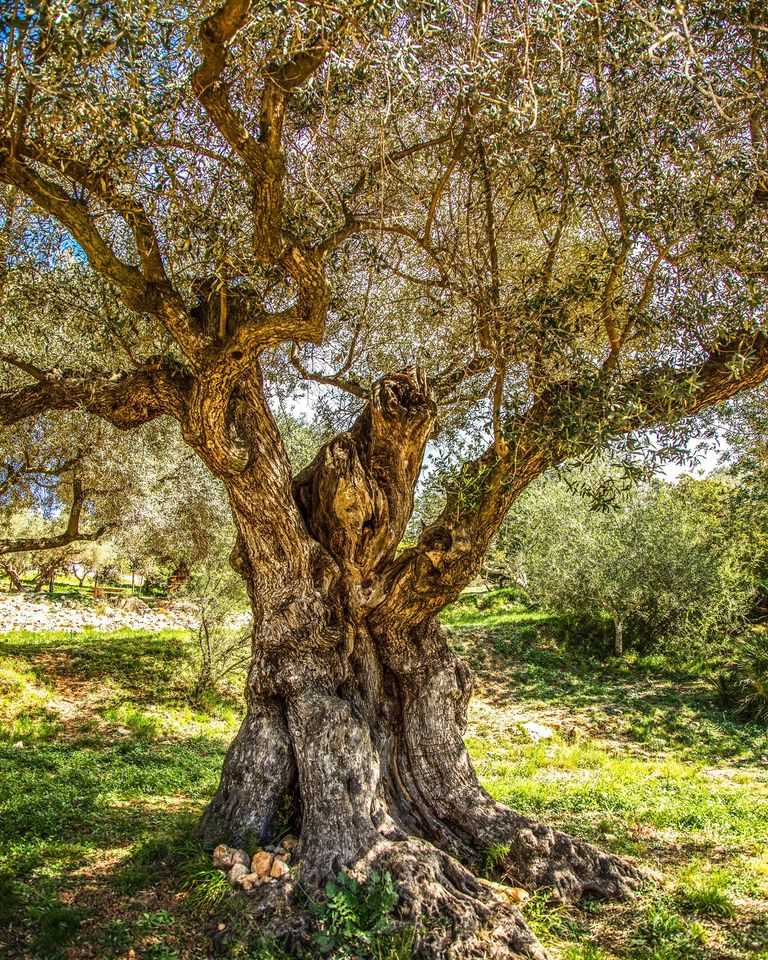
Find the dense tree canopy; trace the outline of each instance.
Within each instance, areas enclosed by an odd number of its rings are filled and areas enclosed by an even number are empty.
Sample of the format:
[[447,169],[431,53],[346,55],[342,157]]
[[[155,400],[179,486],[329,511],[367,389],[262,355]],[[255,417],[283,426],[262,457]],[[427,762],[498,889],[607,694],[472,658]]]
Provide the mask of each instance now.
[[[237,530],[234,564],[246,578],[254,614],[253,662],[247,690],[248,712],[202,826],[207,840],[269,834],[287,796],[301,825],[300,862],[308,884],[350,863],[391,869],[407,909],[451,917],[452,933],[435,926],[419,947],[426,956],[476,956],[488,950],[543,956],[520,916],[465,871],[491,842],[510,844],[509,870],[522,885],[553,885],[562,896],[625,894],[638,877],[634,867],[494,804],[478,785],[460,738],[470,679],[445,642],[434,615],[468,583],[512,501],[543,469],[617,439],[632,453],[634,431],[652,427],[675,443],[686,418],[768,377],[765,228],[768,203],[766,15],[762,4],[746,2],[680,4],[428,0],[253,3],[21,0],[3,11],[0,176],[3,189],[3,376],[0,421],[8,426],[47,412],[85,410],[126,430],[166,416],[225,487]],[[272,409],[295,401],[307,387],[319,391],[325,420],[349,428],[324,444],[312,462],[294,477]],[[454,471],[444,509],[399,555],[427,440],[454,437]]]

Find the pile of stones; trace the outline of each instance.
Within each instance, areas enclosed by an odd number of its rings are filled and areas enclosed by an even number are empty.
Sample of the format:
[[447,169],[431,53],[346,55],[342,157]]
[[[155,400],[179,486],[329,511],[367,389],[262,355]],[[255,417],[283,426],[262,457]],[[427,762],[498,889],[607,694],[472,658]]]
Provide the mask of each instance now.
[[199,623],[199,614],[195,606],[177,601],[155,604],[152,608],[140,598],[130,596],[110,601],[106,599],[97,603],[90,597],[79,600],[52,601],[46,594],[0,594],[0,634],[16,630],[51,631],[78,631],[86,628],[112,631],[126,628],[155,630],[174,629],[196,629]]
[[282,839],[277,846],[258,850],[250,857],[245,850],[231,847],[221,844],[213,850],[213,866],[226,874],[231,884],[244,890],[249,891],[265,883],[272,883],[288,876],[290,871],[290,864],[298,841],[296,837],[289,835]]

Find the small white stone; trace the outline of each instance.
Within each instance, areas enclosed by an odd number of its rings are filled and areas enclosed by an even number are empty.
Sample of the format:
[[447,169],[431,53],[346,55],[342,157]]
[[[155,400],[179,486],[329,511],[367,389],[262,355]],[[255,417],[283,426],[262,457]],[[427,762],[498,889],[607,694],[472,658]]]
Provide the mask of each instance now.
[[522,727],[534,743],[544,740],[552,739],[554,736],[554,730],[544,725],[531,721],[522,724]]

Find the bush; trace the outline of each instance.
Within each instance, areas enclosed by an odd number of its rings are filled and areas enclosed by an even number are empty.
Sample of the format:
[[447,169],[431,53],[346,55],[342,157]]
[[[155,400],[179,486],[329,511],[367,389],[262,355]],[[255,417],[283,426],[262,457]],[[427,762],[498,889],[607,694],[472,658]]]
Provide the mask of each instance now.
[[737,644],[731,662],[724,668],[716,679],[722,705],[745,719],[768,724],[768,629],[763,627],[754,628],[750,635]]
[[667,652],[710,654],[730,647],[731,637],[740,630],[754,598],[754,578],[746,545],[731,520],[731,488],[724,480],[688,481],[673,485],[657,481],[625,490],[609,502],[597,502],[581,493],[577,481],[598,487],[618,483],[620,476],[604,463],[578,473],[562,471],[548,475],[530,487],[512,509],[506,523],[514,533],[507,546],[531,600],[564,620],[562,631],[591,652],[611,650],[619,657],[628,647],[642,653],[660,646]]
[[203,708],[210,698],[226,692],[226,687],[243,674],[250,659],[251,632],[238,622],[237,613],[246,609],[246,599],[242,578],[229,568],[213,564],[212,569],[203,568],[191,578],[186,592],[198,607],[199,622],[193,654],[189,666],[191,674],[186,680],[189,698],[193,705]]
[[[568,646],[582,654],[599,659],[603,658],[606,650],[610,648],[614,630],[612,622],[606,617],[593,614],[564,613],[553,619],[548,626],[548,630],[558,643]],[[634,635],[628,631],[630,638]]]
[[527,597],[521,589],[517,587],[503,587],[484,594],[480,594],[476,595],[476,605],[478,610],[486,611],[491,613],[496,612],[511,606],[528,606],[529,602]]

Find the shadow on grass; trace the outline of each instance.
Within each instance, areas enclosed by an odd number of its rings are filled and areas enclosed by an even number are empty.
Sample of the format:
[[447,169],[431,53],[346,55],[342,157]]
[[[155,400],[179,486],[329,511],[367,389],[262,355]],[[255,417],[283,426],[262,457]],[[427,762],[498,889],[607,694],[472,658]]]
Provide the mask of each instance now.
[[82,681],[95,680],[102,684],[111,684],[129,690],[135,699],[156,703],[178,698],[177,684],[180,667],[184,658],[188,635],[183,631],[118,631],[107,633],[94,630],[85,630],[77,632],[11,633],[0,639],[0,654],[28,659],[34,673],[42,680],[52,676]]
[[[179,694],[178,677],[185,653],[184,632],[116,631],[108,634],[87,630],[76,633],[16,633],[0,639],[0,657],[6,656],[8,683],[0,692],[8,716],[14,716],[13,702],[26,696],[44,719],[26,724],[24,737],[0,736],[0,957],[54,960],[67,957],[118,957],[135,945],[141,957],[170,958],[199,955],[174,943],[185,930],[205,940],[197,925],[184,918],[175,870],[182,858],[201,855],[192,839],[193,825],[216,786],[232,723],[228,715],[200,715],[187,729],[182,725],[172,740],[147,735],[146,731],[92,724],[88,697],[112,687],[136,701],[162,706],[168,713],[187,709]],[[63,689],[73,712],[66,722],[47,718],[47,703]],[[42,685],[39,695],[30,698],[30,680]],[[158,941],[158,924],[169,926]]]
[[[190,841],[194,822],[216,786],[224,751],[222,740],[199,738],[182,743],[162,744],[132,738],[95,747],[91,741],[29,744],[22,749],[0,743],[0,819],[4,825],[0,842],[0,954],[11,957],[59,958],[68,946],[78,941],[82,924],[92,915],[108,927],[114,910],[126,908],[120,898],[161,882],[176,857],[200,853]],[[87,938],[96,935],[89,921]]]

